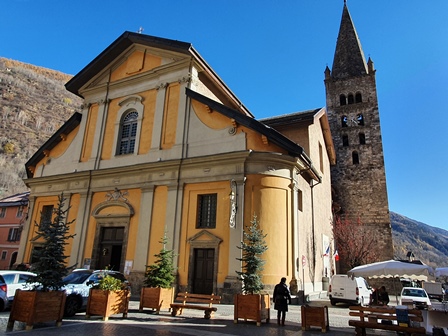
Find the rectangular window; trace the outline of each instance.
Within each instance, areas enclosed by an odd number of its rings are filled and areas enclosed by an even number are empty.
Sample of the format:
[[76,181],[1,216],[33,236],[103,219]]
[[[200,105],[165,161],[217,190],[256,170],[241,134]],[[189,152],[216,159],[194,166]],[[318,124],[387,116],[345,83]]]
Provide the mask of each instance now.
[[297,192],[297,201],[298,209],[299,211],[303,211],[303,194],[301,190],[299,189]]
[[4,218],[6,215],[6,207],[1,207],[0,210],[0,218]]
[[7,255],[7,251],[2,251],[1,260],[6,260]]
[[46,224],[50,224],[52,220],[53,209],[53,205],[46,205],[42,207],[41,215],[41,219],[39,224],[40,228],[41,226]]
[[216,220],[217,198],[217,194],[204,194],[202,195],[198,195],[197,218],[196,228],[216,228]]
[[19,228],[11,228],[9,231],[8,237],[8,241],[12,242],[21,240],[20,239],[20,232]]
[[23,216],[24,206],[19,206],[17,212],[16,217],[19,218]]
[[320,170],[323,174],[324,172],[323,155],[323,148],[320,142],[319,145],[319,158]]

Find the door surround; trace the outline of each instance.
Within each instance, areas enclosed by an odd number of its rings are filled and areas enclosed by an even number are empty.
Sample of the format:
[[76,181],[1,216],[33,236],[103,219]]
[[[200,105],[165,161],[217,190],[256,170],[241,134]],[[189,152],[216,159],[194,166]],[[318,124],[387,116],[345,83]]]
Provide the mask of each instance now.
[[[129,230],[130,219],[134,214],[134,209],[129,203],[118,200],[108,200],[110,201],[103,202],[97,205],[92,212],[92,216],[96,219],[96,225],[94,241],[92,253],[92,267],[96,268],[99,262],[101,238],[101,233],[103,228],[116,227],[124,227],[123,243],[122,248],[120,267],[119,271],[123,272],[125,263]],[[117,207],[122,208],[122,212],[117,213],[116,211],[107,211],[107,209],[112,207],[116,209]]]
[[218,271],[219,251],[219,245],[223,240],[206,230],[202,230],[187,240],[190,246],[189,260],[188,269],[188,288],[186,289],[189,293],[192,290],[191,285],[194,280],[194,255],[195,257],[194,249],[214,249],[214,260],[213,289],[213,293],[217,293],[217,275]]

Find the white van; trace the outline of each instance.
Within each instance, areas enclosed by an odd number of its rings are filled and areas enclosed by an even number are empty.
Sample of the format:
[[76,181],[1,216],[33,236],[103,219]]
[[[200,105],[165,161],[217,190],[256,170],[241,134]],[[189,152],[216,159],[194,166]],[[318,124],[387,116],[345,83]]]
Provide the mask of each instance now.
[[331,277],[328,293],[331,304],[335,305],[340,302],[341,303],[353,304],[360,305],[364,306],[369,304],[372,291],[370,287],[364,278],[360,277],[355,277],[353,278],[346,275],[337,274]]

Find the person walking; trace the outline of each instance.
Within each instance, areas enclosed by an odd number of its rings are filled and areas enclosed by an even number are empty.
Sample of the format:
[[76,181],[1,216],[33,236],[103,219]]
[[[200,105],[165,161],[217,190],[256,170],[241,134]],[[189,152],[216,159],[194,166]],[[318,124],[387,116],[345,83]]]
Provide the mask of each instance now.
[[280,283],[275,286],[273,294],[274,305],[274,309],[277,310],[277,322],[279,326],[281,317],[281,325],[284,326],[285,322],[286,312],[288,312],[288,303],[291,304],[291,297],[289,289],[286,283],[286,278],[282,276]]

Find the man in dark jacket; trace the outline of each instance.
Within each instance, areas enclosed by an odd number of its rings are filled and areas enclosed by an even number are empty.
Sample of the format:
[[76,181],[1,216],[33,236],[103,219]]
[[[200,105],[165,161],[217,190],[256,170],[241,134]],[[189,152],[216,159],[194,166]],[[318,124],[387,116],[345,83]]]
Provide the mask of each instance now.
[[281,316],[283,326],[285,325],[285,321],[286,313],[288,310],[288,303],[291,304],[291,297],[289,289],[286,283],[286,278],[282,276],[280,283],[275,286],[273,294],[274,305],[274,309],[277,310],[277,322],[280,326],[280,318]]

